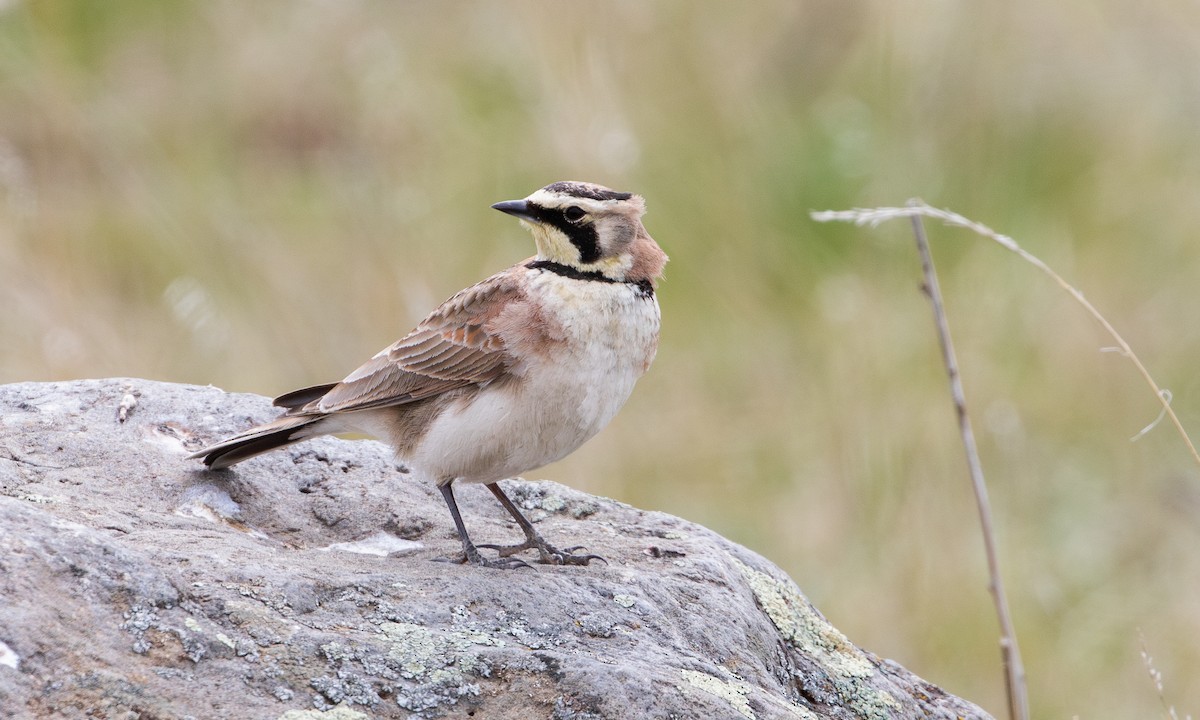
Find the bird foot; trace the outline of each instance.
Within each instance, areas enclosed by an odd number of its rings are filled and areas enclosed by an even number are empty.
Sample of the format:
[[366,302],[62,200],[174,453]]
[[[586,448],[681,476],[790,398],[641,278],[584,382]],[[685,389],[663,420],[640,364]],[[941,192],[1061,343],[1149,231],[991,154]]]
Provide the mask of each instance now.
[[601,556],[593,554],[574,554],[578,551],[587,549],[583,546],[573,546],[562,549],[555,548],[539,536],[528,538],[524,543],[512,545],[480,544],[478,547],[496,550],[501,559],[508,558],[517,553],[535,548],[539,554],[539,562],[543,564],[556,565],[576,565],[587,566],[591,560],[599,560],[608,565],[607,560]]
[[[468,564],[497,569],[517,569],[522,568],[533,569],[533,567],[523,560],[502,555],[495,559],[485,558],[478,550],[476,546],[472,546],[451,557],[434,559],[438,562],[457,564]],[[477,547],[490,547],[485,544]]]

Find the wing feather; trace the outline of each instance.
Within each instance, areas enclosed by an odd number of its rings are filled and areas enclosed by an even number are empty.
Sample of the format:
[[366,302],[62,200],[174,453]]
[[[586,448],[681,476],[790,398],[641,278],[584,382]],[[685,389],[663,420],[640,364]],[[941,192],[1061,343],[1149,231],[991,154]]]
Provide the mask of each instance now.
[[494,321],[511,302],[521,300],[523,295],[511,271],[505,271],[462,291],[441,305],[406,336],[365,363],[322,395],[303,406],[290,409],[289,414],[346,412],[410,403],[473,384],[485,384],[502,376],[513,364],[514,360],[494,326]]

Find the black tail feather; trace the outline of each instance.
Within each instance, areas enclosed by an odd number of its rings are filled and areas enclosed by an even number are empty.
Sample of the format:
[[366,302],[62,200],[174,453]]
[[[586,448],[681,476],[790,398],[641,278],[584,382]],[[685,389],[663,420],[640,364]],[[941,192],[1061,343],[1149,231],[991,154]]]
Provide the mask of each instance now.
[[323,397],[339,383],[329,383],[296,390],[277,397],[273,401],[274,406],[295,410]]
[[322,420],[323,416],[309,416],[289,417],[285,416],[275,421],[253,428],[246,432],[230,438],[192,454],[189,459],[202,458],[205,465],[214,470],[225,469],[239,462],[269,451],[321,434],[314,425]]

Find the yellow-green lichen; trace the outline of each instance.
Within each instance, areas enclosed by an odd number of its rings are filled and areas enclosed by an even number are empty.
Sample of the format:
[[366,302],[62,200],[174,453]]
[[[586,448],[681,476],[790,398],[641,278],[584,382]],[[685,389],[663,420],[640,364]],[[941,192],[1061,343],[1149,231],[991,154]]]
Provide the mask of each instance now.
[[734,558],[734,562],[741,572],[759,604],[786,640],[815,661],[825,670],[836,691],[845,703],[864,718],[888,718],[899,705],[889,693],[871,687],[860,681],[873,675],[876,670],[868,658],[841,633],[816,612],[791,581],[782,581],[748,566]]
[[418,624],[399,622],[386,622],[379,627],[383,634],[390,642],[389,658],[399,664],[402,675],[408,678],[441,682],[461,680],[461,672],[474,673],[482,668],[481,661],[477,654],[471,651],[474,646],[504,646],[504,641],[479,631],[432,630]]
[[438,648],[431,631],[421,626],[408,623],[398,623],[388,622],[380,628],[393,644],[389,651],[389,658],[399,663],[402,675],[409,678],[421,677],[427,673],[430,662],[441,664],[446,660],[437,658]]
[[558,512],[564,510],[567,504],[563,498],[557,495],[551,495],[549,494],[543,498],[540,504],[541,508],[549,512]]
[[693,687],[725,700],[741,715],[749,720],[757,720],[751,708],[747,699],[750,687],[747,683],[740,681],[729,682],[705,673],[685,669],[680,671],[686,682]]
[[[757,720],[750,704],[748,697],[751,691],[751,685],[740,680],[729,682],[705,673],[689,670],[681,670],[684,679],[690,686],[726,700],[738,713],[749,720]],[[759,692],[758,697],[759,701],[773,706],[784,714],[771,713],[770,717],[793,717],[799,720],[820,720],[819,716],[803,707],[765,692]]]

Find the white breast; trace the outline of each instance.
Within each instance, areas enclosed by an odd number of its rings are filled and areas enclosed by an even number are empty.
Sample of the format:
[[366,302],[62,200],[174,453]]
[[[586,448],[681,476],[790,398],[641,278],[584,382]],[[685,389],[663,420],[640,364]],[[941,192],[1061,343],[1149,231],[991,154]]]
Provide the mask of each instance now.
[[549,272],[530,271],[531,298],[538,299],[543,320],[562,338],[543,353],[529,353],[516,381],[488,387],[470,400],[451,407],[438,419],[407,461],[414,470],[434,481],[491,482],[520,474],[565,457],[605,427],[629,397],[637,379],[648,369],[657,348],[661,314],[656,300],[633,285],[566,278]]

